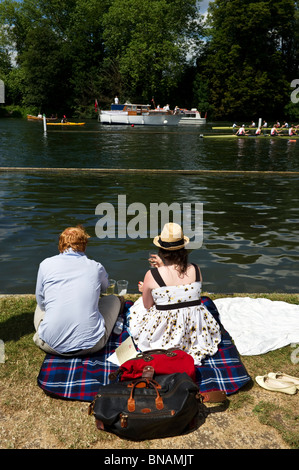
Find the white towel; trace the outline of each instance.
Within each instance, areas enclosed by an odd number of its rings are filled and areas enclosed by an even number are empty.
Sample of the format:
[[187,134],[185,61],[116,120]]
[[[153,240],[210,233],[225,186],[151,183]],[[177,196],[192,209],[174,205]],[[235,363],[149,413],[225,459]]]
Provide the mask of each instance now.
[[254,299],[247,297],[230,298],[216,299],[214,302],[220,314],[221,323],[231,336],[238,350],[241,355],[256,355],[261,354],[283,347],[292,343],[299,343],[299,305],[295,305],[280,301],[273,301],[263,298]]

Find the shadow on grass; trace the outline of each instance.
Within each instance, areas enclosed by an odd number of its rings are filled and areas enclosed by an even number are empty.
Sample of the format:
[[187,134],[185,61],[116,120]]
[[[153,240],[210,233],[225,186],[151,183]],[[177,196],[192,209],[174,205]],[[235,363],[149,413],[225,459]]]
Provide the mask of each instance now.
[[28,308],[25,307],[22,311],[12,315],[8,318],[4,319],[0,321],[0,339],[5,342],[14,341],[18,341],[22,337],[31,334],[35,332],[33,321],[34,315],[34,309]]

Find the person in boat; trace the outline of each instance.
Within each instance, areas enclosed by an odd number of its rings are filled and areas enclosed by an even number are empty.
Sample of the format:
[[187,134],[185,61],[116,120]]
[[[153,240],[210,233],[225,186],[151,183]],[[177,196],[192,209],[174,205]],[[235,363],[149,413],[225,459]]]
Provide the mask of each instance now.
[[291,127],[290,127],[288,132],[289,136],[297,135],[296,132],[295,128],[293,124],[291,124]]
[[66,116],[67,115],[63,115],[63,118],[61,119],[61,123],[67,123],[68,122]]
[[277,130],[277,124],[274,124],[272,128],[271,127],[270,135],[273,136],[277,136],[281,133]]
[[158,349],[179,348],[184,350],[194,358],[195,364],[199,365],[207,355],[213,356],[217,351],[221,338],[221,334],[219,325],[211,314],[201,302],[202,274],[198,265],[189,263],[187,247],[190,239],[184,235],[180,224],[169,223],[164,225],[161,234],[155,237],[153,242],[159,249],[158,255],[152,255],[148,261],[152,261],[155,267],[147,271],[143,282],[139,282],[138,287],[142,295],[130,308],[129,321],[129,328],[135,343],[141,351],[152,349]]
[[243,124],[238,130],[236,133],[237,136],[243,136],[248,135],[248,132],[245,131],[245,125]]
[[289,125],[285,120],[284,123],[281,127],[282,128],[289,128]]
[[263,126],[263,128],[267,128],[268,126],[267,120],[266,122],[264,119],[263,124],[262,128]]
[[119,297],[112,295],[100,297],[101,292],[106,290],[108,286],[108,275],[103,265],[86,257],[85,251],[89,236],[82,226],[67,228],[60,234],[58,248],[60,253],[42,261],[39,267],[36,284],[36,295],[37,305],[34,317],[34,324],[36,332],[33,338],[34,343],[41,349],[47,353],[63,356],[78,356],[86,354],[91,354],[103,348],[108,340],[121,308],[121,302]]
[[251,121],[251,125],[248,127],[256,127],[256,123],[253,121]]
[[119,102],[118,96],[115,96],[114,101],[114,102],[116,105],[120,103]]
[[40,119],[43,117],[41,112],[40,111],[37,117]]
[[165,111],[169,111],[170,109],[169,104],[168,104],[164,106],[163,109]]
[[255,132],[255,135],[261,135],[261,127],[258,127]]

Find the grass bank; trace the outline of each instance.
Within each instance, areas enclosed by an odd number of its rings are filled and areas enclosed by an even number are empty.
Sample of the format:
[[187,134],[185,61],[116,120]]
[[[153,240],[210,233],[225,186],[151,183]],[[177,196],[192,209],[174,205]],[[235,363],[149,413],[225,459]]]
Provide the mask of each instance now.
[[[271,371],[282,371],[291,375],[299,376],[298,367],[290,358],[295,349],[292,345],[258,356],[243,356],[242,360],[253,381],[228,399],[226,404],[215,409],[212,405],[206,405],[214,411],[198,429],[189,434],[168,439],[145,441],[138,443],[124,440],[96,429],[93,417],[87,415],[88,404],[55,399],[47,396],[37,385],[36,379],[45,354],[35,346],[32,340],[34,331],[33,318],[36,303],[33,295],[0,296],[0,337],[5,343],[5,362],[0,364],[0,449],[174,449],[299,449],[299,418],[298,414],[299,394],[291,396],[276,392],[270,392],[259,387],[254,381],[255,375],[263,375]],[[249,297],[259,297],[299,304],[299,294],[250,294]],[[208,294],[213,300],[225,296]],[[140,295],[127,295],[131,300],[136,300]],[[234,294],[234,296],[246,296],[246,294]]]

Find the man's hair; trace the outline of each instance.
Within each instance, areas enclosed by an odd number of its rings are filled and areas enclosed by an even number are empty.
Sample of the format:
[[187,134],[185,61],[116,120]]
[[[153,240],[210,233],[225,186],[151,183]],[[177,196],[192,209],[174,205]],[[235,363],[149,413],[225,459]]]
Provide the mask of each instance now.
[[76,227],[68,227],[60,234],[58,248],[61,253],[65,252],[69,248],[73,249],[73,251],[78,252],[83,252],[85,251],[89,236],[83,227],[80,225]]

